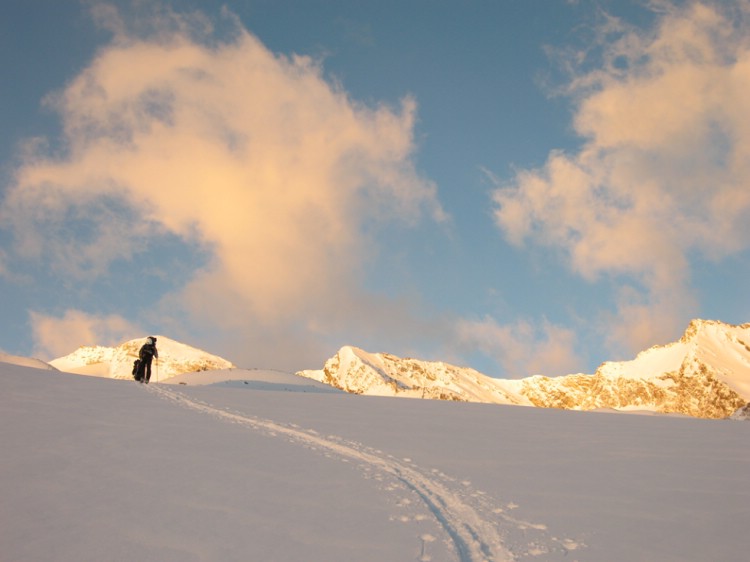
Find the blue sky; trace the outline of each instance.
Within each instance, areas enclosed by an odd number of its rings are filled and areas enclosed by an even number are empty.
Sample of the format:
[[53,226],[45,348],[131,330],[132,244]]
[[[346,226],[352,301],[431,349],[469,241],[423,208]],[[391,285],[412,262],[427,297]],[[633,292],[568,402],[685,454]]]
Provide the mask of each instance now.
[[750,104],[744,100],[750,81],[750,3],[577,0],[470,2],[214,1],[126,2],[11,0],[0,5],[0,66],[5,72],[0,90],[0,289],[4,301],[0,345],[6,352],[54,358],[82,345],[108,345],[155,332],[225,356],[242,366],[285,369],[317,368],[342,345],[467,365],[496,377],[592,372],[602,360],[631,358],[639,350],[678,338],[692,317],[742,323],[750,319],[745,279],[750,278]]

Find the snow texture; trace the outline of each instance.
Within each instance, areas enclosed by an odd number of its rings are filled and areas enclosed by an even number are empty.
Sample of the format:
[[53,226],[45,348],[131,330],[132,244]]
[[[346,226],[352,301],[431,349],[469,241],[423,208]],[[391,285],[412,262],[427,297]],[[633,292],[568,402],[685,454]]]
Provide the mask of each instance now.
[[659,416],[638,416],[465,403],[354,396],[283,373],[233,370],[187,375],[162,385],[81,376],[0,363],[0,488],[0,560],[45,562],[53,560],[226,561],[478,561],[482,560],[639,561],[745,561],[748,547],[746,524],[750,509],[750,426],[744,423]]

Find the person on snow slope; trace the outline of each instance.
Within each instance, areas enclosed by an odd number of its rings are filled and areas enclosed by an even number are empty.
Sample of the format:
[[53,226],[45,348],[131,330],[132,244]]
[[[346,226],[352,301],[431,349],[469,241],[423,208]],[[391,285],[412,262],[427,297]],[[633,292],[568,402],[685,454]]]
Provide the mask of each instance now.
[[150,335],[147,339],[145,344],[140,348],[139,355],[140,362],[138,366],[138,371],[136,379],[142,382],[148,383],[151,376],[151,367],[153,358],[158,358],[158,351],[156,347],[156,337]]

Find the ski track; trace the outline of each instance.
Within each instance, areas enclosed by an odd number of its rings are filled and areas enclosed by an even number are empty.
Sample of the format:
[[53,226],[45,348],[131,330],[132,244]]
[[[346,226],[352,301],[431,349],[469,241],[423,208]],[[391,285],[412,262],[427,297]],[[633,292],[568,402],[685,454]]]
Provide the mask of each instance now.
[[[215,407],[159,385],[148,385],[148,390],[179,405],[263,432],[273,437],[282,435],[297,443],[316,449],[321,449],[346,460],[352,460],[391,476],[418,496],[450,538],[460,562],[501,562],[556,553],[562,556],[585,545],[572,540],[545,536],[546,526],[516,519],[507,514],[506,510],[519,507],[511,502],[501,509],[484,492],[472,491],[468,481],[457,481],[435,469],[426,471],[416,466],[408,459],[399,460],[394,457],[355,442],[348,442],[337,436],[323,436],[313,430],[304,430],[294,425],[285,425],[266,419],[251,417]],[[422,560],[431,560],[425,553],[426,544],[436,539],[429,535],[422,535]],[[501,532],[517,534],[512,548],[501,537]]]

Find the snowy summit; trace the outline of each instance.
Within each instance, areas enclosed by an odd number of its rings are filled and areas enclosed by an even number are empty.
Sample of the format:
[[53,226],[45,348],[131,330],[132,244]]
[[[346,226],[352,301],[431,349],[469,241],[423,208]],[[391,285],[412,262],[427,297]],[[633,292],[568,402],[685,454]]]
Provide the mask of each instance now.
[[682,414],[696,417],[725,418],[750,401],[750,324],[735,326],[716,321],[693,320],[679,341],[666,345],[653,347],[641,353],[632,361],[603,363],[594,374],[575,374],[553,378],[536,376],[515,380],[494,379],[469,368],[457,367],[443,363],[406,359],[383,353],[369,353],[357,348],[345,346],[319,370],[302,371],[298,374],[326,383],[351,393],[384,396],[395,396],[589,410],[601,409],[634,410]]
[[[62,371],[72,373],[122,379],[132,379],[133,362],[137,358],[140,347],[145,343],[145,338],[128,341],[115,347],[83,346],[70,354],[49,362],[52,366]],[[157,348],[160,356],[154,363],[152,378],[156,381],[157,376],[163,380],[185,373],[223,369],[229,369],[235,367],[230,361],[163,336],[157,336]]]

